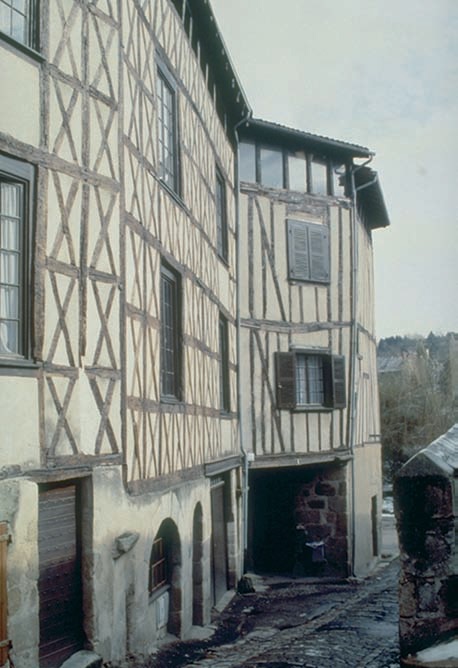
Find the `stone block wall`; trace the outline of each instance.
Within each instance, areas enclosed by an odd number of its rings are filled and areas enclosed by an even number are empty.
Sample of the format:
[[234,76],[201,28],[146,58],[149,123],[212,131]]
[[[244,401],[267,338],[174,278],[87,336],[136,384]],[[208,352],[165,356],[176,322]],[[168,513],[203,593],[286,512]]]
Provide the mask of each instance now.
[[308,480],[299,486],[295,501],[295,511],[296,523],[304,526],[306,530],[310,541],[323,541],[325,545],[325,553],[326,561],[325,574],[348,575],[348,542],[347,538],[348,524],[347,491],[346,470],[342,467],[327,468],[315,469],[312,476],[308,476]]
[[401,470],[395,481],[394,488],[395,509],[399,536],[401,565],[399,596],[400,618],[400,647],[402,657],[413,654],[457,633],[458,629],[458,571],[456,567],[456,520],[454,492],[454,467],[446,449],[441,455],[440,443],[436,442],[410,460]]

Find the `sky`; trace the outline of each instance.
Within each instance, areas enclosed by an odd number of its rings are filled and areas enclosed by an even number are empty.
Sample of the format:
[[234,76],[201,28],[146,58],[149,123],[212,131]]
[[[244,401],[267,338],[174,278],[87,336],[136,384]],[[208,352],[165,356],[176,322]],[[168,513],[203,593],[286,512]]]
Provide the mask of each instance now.
[[458,332],[458,92],[458,0],[249,0],[210,0],[224,40],[255,117],[284,124],[291,127],[368,147],[377,154],[371,166],[378,171],[391,223],[390,228],[374,230],[374,239],[377,338],[399,335]]

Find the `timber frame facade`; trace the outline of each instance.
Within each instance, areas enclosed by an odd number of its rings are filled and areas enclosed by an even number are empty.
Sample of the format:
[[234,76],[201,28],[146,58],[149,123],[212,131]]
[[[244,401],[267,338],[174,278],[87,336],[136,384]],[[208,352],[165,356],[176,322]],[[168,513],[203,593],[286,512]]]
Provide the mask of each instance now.
[[[267,474],[279,467],[290,476],[300,476],[298,491],[311,484],[316,499],[327,486],[326,511],[341,528],[332,548],[336,571],[351,560],[349,498],[370,470],[370,487],[354,505],[362,536],[380,509],[367,510],[367,497],[379,499],[376,393],[370,229],[387,222],[381,192],[368,166],[352,171],[353,159],[369,157],[368,150],[255,121],[246,126],[251,111],[206,0],[29,0],[23,12],[8,4],[0,23],[0,110],[0,368],[2,440],[0,446],[0,667],[12,661],[17,668],[55,668],[80,649],[90,649],[107,661],[120,659],[130,652],[149,653],[168,636],[183,638],[210,621],[212,607],[237,585],[248,556],[253,561],[262,543],[247,512],[248,482],[253,485],[252,510],[262,503]],[[325,156],[341,158],[354,191],[365,185],[357,204],[349,190],[340,196],[295,192],[285,181],[270,188],[256,182],[262,168],[261,142],[267,137],[283,150],[296,142],[298,151],[318,143]],[[300,239],[302,222],[307,224],[306,237],[326,228],[331,249],[318,270],[331,274],[293,279],[288,267],[307,272],[307,245],[287,257],[285,226]],[[274,366],[285,371],[298,356],[303,379],[316,362],[318,345],[324,382],[320,391],[292,379],[287,407],[280,407]],[[256,145],[255,177],[240,182],[243,144]],[[298,410],[296,401],[310,401],[311,393],[324,403],[319,411]],[[277,496],[287,514],[298,510],[280,491]],[[295,521],[310,522],[311,503]],[[315,505],[315,525],[321,521],[325,507]],[[260,508],[259,521],[270,531],[265,512]],[[349,399],[358,384],[360,403]]]

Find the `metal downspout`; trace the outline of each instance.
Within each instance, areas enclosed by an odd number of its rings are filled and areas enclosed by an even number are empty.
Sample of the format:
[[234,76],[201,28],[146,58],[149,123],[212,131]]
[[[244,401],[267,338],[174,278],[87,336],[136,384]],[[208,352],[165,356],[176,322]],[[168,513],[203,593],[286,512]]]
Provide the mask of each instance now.
[[236,340],[237,362],[237,401],[238,423],[240,450],[242,454],[243,466],[242,507],[242,520],[243,530],[242,534],[243,572],[245,572],[247,567],[248,525],[249,464],[247,453],[244,447],[243,429],[242,422],[242,390],[240,357],[241,345],[240,286],[240,257],[241,253],[240,244],[240,232],[239,228],[240,220],[240,187],[239,164],[239,143],[238,128],[243,124],[248,122],[252,116],[252,110],[249,110],[246,116],[234,125],[234,132],[236,140],[235,177],[235,215],[236,237]]
[[356,501],[355,478],[355,460],[354,453],[355,449],[356,415],[358,396],[356,373],[358,330],[357,316],[358,298],[358,228],[357,193],[377,180],[377,176],[373,181],[358,187],[355,184],[355,173],[360,169],[368,165],[373,160],[373,154],[363,164],[352,167],[351,172],[352,221],[352,274],[351,279],[352,301],[350,348],[351,352],[350,379],[350,410],[349,443],[351,455],[351,560],[350,564],[351,575],[355,575],[355,562],[356,540],[355,532],[356,522],[356,514],[355,507]]

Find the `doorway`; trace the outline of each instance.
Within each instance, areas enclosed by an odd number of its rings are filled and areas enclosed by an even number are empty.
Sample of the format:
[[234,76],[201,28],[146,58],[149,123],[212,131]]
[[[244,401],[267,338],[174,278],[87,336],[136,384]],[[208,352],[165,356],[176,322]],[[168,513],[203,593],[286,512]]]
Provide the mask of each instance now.
[[77,482],[67,482],[40,486],[39,496],[38,544],[39,554],[39,573],[38,588],[39,592],[40,644],[39,648],[40,668],[54,668],[61,665],[63,661],[84,646],[82,585],[81,564],[81,531],[80,490]]

